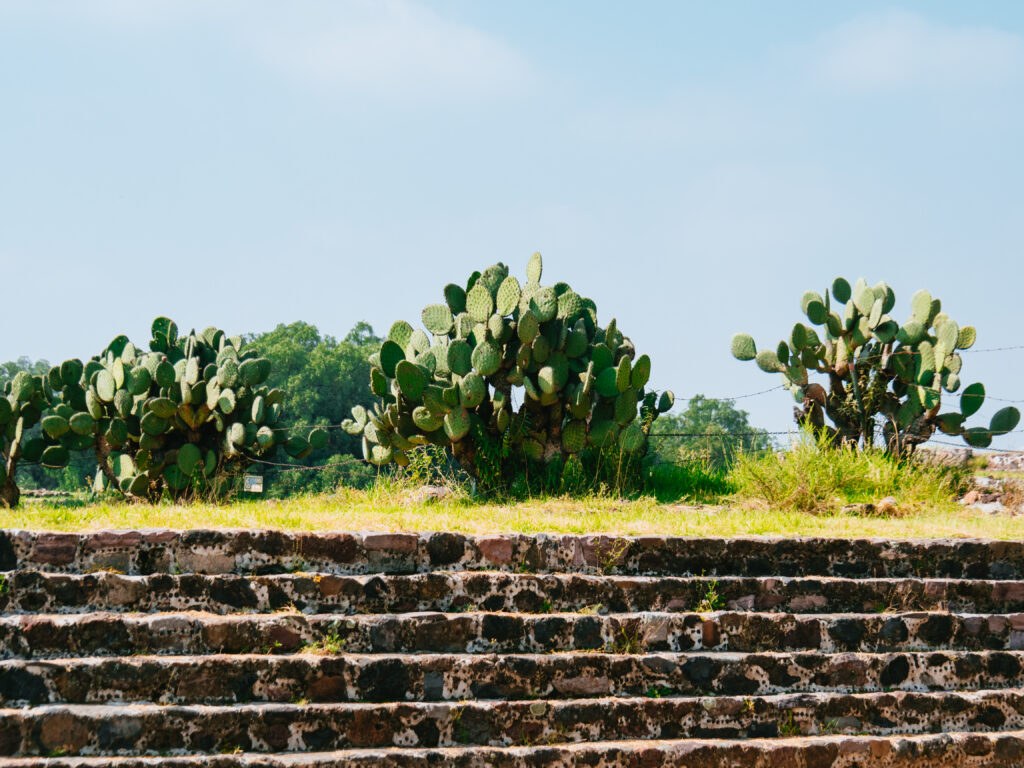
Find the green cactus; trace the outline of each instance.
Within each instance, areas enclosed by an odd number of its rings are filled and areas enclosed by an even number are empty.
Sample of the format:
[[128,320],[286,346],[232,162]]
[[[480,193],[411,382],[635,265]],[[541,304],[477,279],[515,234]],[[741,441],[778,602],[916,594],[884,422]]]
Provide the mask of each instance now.
[[450,447],[460,465],[487,488],[501,485],[532,462],[548,462],[590,452],[643,455],[653,420],[673,405],[672,393],[647,393],[652,364],[646,355],[637,357],[633,343],[618,331],[614,320],[600,328],[594,303],[577,295],[568,285],[541,286],[542,260],[537,253],[530,260],[524,285],[500,263],[470,277],[464,290],[453,283],[444,288],[445,303],[427,306],[421,317],[434,339],[399,322],[372,360],[371,389],[380,399],[370,413],[358,406],[342,425],[348,433],[363,436],[364,457],[374,464],[407,463],[409,449],[430,443]]
[[[11,508],[16,507],[20,500],[20,491],[16,482],[17,467],[21,461],[47,463],[55,454],[47,452],[56,446],[43,425],[43,437],[29,437],[28,432],[36,424],[49,418],[48,410],[52,401],[54,389],[63,386],[58,372],[56,377],[35,376],[21,370],[10,380],[5,383],[0,393],[0,506]],[[48,422],[51,429],[63,434],[71,430],[67,418],[71,411]]]
[[[113,488],[128,496],[156,498],[166,491],[175,498],[215,489],[218,480],[241,472],[253,459],[267,459],[282,445],[292,456],[306,456],[313,448],[306,439],[275,428],[280,418],[284,392],[267,387],[271,364],[236,336],[232,338],[214,327],[180,336],[175,322],[159,317],[153,322],[150,352],[142,352],[121,335],[90,361],[70,360],[51,370],[47,377],[51,385],[60,384],[60,391],[42,424],[45,437],[53,443],[42,452],[41,460],[49,466],[66,465],[72,451],[93,450],[99,467],[97,486]],[[322,447],[326,442],[318,432],[315,442]]]
[[[782,374],[784,383],[799,404],[795,410],[797,423],[834,436],[840,444],[873,445],[876,428],[880,425],[886,450],[898,454],[912,452],[916,446],[930,439],[937,429],[946,434],[960,436],[972,446],[987,447],[992,439],[1015,429],[1020,417],[1016,408],[1004,408],[993,416],[988,427],[965,428],[964,422],[981,408],[986,393],[982,384],[971,384],[962,390],[959,413],[940,413],[943,392],[951,395],[961,387],[962,358],[958,352],[975,344],[976,334],[974,327],[961,327],[941,310],[941,302],[925,290],[918,291],[911,299],[911,317],[901,325],[890,316],[896,302],[893,290],[883,282],[870,287],[862,278],[852,286],[844,278],[837,278],[823,296],[808,290],[801,299],[801,308],[812,325],[821,326],[822,335],[799,322],[777,348],[757,350],[752,336],[736,333],[731,342],[732,355],[740,360],[754,360],[763,371]],[[826,376],[828,388],[809,379],[812,372]]]

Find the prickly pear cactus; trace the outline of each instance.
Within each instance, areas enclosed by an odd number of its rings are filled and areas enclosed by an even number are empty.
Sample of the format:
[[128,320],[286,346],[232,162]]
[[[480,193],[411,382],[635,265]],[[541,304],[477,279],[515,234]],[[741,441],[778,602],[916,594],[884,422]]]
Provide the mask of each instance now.
[[[901,325],[890,314],[896,305],[894,291],[883,282],[870,286],[861,278],[852,288],[847,280],[838,277],[823,295],[809,290],[801,298],[801,307],[812,326],[799,323],[775,348],[758,351],[752,336],[737,333],[731,341],[732,354],[739,360],[754,360],[763,371],[782,374],[786,385],[800,405],[795,409],[796,421],[835,435],[841,443],[872,444],[876,427],[880,425],[887,450],[901,454],[930,439],[936,430],[961,437],[973,447],[987,447],[994,436],[1005,434],[1016,427],[1021,416],[1015,407],[1001,409],[992,418],[988,427],[965,427],[965,421],[982,407],[985,395],[983,384],[972,384],[961,391],[959,412],[940,413],[943,393],[950,395],[961,390],[962,351],[974,345],[976,334],[974,327],[961,327],[941,310],[941,302],[922,289],[911,298],[911,316]],[[809,379],[812,372],[826,376],[828,388]],[[824,424],[826,415],[835,427]]]
[[591,450],[619,451],[633,455],[643,454],[653,419],[673,406],[672,392],[659,395],[646,389],[652,363],[646,355],[637,356],[633,343],[618,330],[614,319],[600,328],[594,302],[578,295],[565,283],[541,286],[542,264],[540,253],[530,258],[524,285],[500,263],[472,275],[465,287],[451,283],[443,290],[444,302],[426,306],[421,315],[424,331],[400,320],[393,325],[379,352],[371,358],[370,388],[380,400],[371,411],[357,406],[342,426],[352,435],[362,435],[365,459],[375,464],[408,463],[407,451],[420,444],[448,445],[465,471],[479,480],[477,453],[485,447],[501,451],[501,471],[506,475],[520,469],[523,461],[546,462]]
[[28,437],[28,432],[40,419],[42,414],[49,405],[49,395],[42,377],[21,371],[5,384],[0,399],[0,462],[0,506],[11,508],[18,506],[20,498],[20,491],[16,483],[16,471],[20,461],[39,462],[47,449],[44,439]]
[[71,359],[48,371],[49,384],[61,397],[41,423],[45,435],[58,444],[46,451],[60,452],[65,461],[71,451],[94,450],[98,462],[97,487],[111,486],[130,496],[156,498],[166,491],[175,498],[201,491],[218,491],[216,483],[241,471],[254,458],[267,458],[281,445],[291,455],[302,459],[314,449],[309,440],[273,428],[280,420],[284,391],[266,387],[271,362],[245,346],[240,337],[229,337],[215,327],[181,337],[174,322],[163,317],[154,320],[149,353],[137,349],[125,336],[118,336],[101,354],[84,363]]

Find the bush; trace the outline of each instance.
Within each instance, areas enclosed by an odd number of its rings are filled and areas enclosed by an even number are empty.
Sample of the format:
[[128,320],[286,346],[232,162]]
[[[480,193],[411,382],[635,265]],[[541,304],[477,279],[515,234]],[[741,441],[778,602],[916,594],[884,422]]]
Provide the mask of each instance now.
[[541,256],[535,253],[527,268],[527,282],[523,285],[500,263],[470,276],[465,288],[451,283],[444,290],[445,303],[431,304],[421,312],[426,332],[403,321],[395,322],[377,354],[371,356],[370,387],[379,400],[370,410],[358,405],[343,425],[351,434],[362,436],[365,459],[377,465],[409,465],[411,450],[429,444],[450,449],[456,461],[484,492],[510,493],[569,490],[612,481],[616,488],[631,488],[630,477],[638,477],[652,424],[659,414],[671,409],[674,399],[669,391],[660,396],[646,388],[651,371],[651,359],[637,353],[632,341],[618,330],[614,318],[601,328],[594,302],[575,293],[566,283],[541,286]]
[[[943,394],[960,391],[963,360],[959,352],[974,345],[977,334],[972,326],[961,327],[941,309],[941,302],[924,289],[911,297],[912,316],[900,326],[890,315],[896,301],[892,288],[881,282],[871,288],[862,278],[853,286],[840,276],[823,295],[807,290],[800,301],[802,310],[813,325],[821,327],[821,333],[798,322],[776,348],[758,350],[751,335],[736,333],[731,342],[732,355],[741,360],[753,360],[766,372],[779,373],[801,407],[796,408],[796,422],[836,438],[836,445],[873,445],[876,428],[881,427],[886,451],[898,454],[912,453],[915,446],[929,440],[937,429],[949,435],[962,436],[971,447],[988,447],[994,437],[1013,431],[1021,418],[1016,407],[1001,408],[992,418],[988,427],[965,427],[965,421],[980,409],[985,399],[985,387],[978,382],[962,389],[959,412],[940,413]],[[810,379],[809,373],[821,375],[826,386]],[[825,425],[826,416],[834,426]]]
[[928,507],[948,505],[970,488],[971,474],[969,469],[932,462],[918,457],[901,457],[875,449],[857,450],[852,444],[836,445],[831,437],[805,430],[789,451],[762,455],[738,454],[730,476],[738,500],[764,504],[776,508],[819,514],[835,512],[847,505],[874,503],[891,496],[895,498],[898,511],[902,514]]

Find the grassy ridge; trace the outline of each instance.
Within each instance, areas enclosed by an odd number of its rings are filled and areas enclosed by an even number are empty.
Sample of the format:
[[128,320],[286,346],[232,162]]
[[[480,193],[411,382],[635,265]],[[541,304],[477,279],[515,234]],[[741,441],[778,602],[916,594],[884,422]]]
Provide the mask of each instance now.
[[857,537],[872,536],[895,538],[968,537],[1015,539],[1024,538],[1024,517],[980,515],[951,503],[896,518],[869,517],[841,512],[818,514],[737,503],[715,506],[665,505],[651,498],[628,501],[606,498],[544,498],[509,504],[477,502],[462,497],[423,504],[411,499],[409,493],[395,488],[388,491],[345,491],[332,495],[303,496],[281,501],[266,500],[240,501],[228,504],[146,505],[116,503],[79,506],[26,505],[17,510],[0,510],[0,527],[77,531],[105,529],[171,528],[274,528],[294,530],[447,530],[471,533],[487,533],[504,531],[628,535],[661,534],[700,536],[764,535]]
[[[589,495],[540,495],[525,499],[475,500],[455,480],[443,478],[449,493],[438,501],[422,501],[422,478],[380,477],[369,491],[342,487],[335,493],[295,496],[284,500],[243,498],[226,503],[132,504],[116,501],[27,504],[16,510],[0,510],[0,527],[63,530],[81,530],[170,527],[273,528],[296,530],[450,530],[477,534],[505,531],[627,535],[666,534],[698,536],[783,535],[914,537],[974,537],[1012,539],[1024,537],[1024,517],[984,515],[956,503],[956,497],[970,487],[971,471],[917,461],[899,461],[879,452],[838,449],[804,438],[785,454],[740,455],[728,474],[697,463],[655,465],[647,470],[639,497],[625,500],[609,492]],[[847,507],[852,504],[876,503],[887,496],[895,499],[895,509],[880,517]]]

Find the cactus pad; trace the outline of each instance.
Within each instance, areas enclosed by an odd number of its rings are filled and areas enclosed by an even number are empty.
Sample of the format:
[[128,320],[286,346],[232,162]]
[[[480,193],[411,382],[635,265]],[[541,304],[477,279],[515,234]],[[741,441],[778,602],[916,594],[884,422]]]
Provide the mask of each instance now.
[[528,262],[526,272],[528,280],[535,284],[539,284],[542,276],[543,264],[541,255],[539,252],[532,255]]
[[419,401],[428,382],[427,375],[419,365],[407,360],[402,360],[396,367],[395,376],[404,397],[411,401]]
[[496,310],[499,315],[505,316],[510,315],[514,312],[520,301],[521,295],[521,289],[520,284],[516,277],[512,276],[508,276],[502,282],[497,290],[496,301]]
[[424,326],[434,335],[447,335],[452,329],[454,322],[454,318],[449,306],[442,304],[433,304],[427,306],[422,313],[422,318]]
[[460,286],[453,284],[447,284],[444,289],[444,294],[446,302],[453,315],[457,315],[466,311],[466,291]]
[[460,380],[459,385],[460,405],[466,409],[473,409],[483,403],[487,396],[487,387],[482,377],[475,372],[471,372]]
[[745,361],[755,359],[757,352],[754,340],[749,334],[737,333],[732,337],[731,346],[731,352],[736,359]]
[[563,446],[567,452],[571,454],[580,452],[585,448],[587,440],[586,422],[582,420],[576,419],[569,422],[563,427],[561,439]]
[[558,298],[553,288],[547,287],[542,287],[536,291],[530,300],[529,307],[541,323],[551,320],[556,316],[558,309]]
[[471,362],[474,369],[482,376],[491,376],[499,370],[502,361],[500,348],[493,342],[486,341],[477,345],[473,350],[471,354]]
[[462,439],[468,434],[470,426],[470,419],[466,410],[458,409],[450,412],[444,416],[443,422],[443,426],[445,433],[451,441],[456,442]]
[[466,307],[470,318],[475,322],[480,323],[485,323],[494,310],[494,303],[493,298],[489,290],[484,286],[478,283],[471,288],[467,294]]

